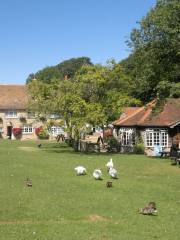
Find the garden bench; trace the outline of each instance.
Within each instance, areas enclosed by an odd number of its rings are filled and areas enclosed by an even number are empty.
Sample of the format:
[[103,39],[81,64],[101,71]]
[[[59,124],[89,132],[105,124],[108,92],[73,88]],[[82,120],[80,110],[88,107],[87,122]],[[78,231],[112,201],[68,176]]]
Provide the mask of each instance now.
[[161,154],[160,157],[169,157],[170,155],[170,151],[166,150],[164,151],[160,151],[159,153]]

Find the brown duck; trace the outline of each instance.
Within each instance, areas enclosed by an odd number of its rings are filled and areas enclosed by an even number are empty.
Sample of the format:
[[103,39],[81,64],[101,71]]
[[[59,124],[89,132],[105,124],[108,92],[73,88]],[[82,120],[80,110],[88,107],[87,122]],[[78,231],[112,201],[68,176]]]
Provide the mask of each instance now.
[[32,187],[32,179],[31,181],[28,177],[26,180],[26,186],[28,187]]
[[139,211],[140,214],[147,215],[154,215],[152,214],[157,213],[156,204],[155,202],[149,202],[144,208],[140,208]]

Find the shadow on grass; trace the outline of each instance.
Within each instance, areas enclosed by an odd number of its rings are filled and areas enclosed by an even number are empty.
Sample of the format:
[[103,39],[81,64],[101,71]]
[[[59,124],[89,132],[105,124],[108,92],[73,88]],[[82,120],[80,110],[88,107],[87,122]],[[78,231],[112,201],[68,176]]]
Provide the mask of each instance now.
[[[118,154],[122,154],[124,153],[116,152],[80,152],[76,151],[71,147],[65,143],[63,142],[59,142],[61,143],[47,143],[43,144],[42,142],[42,146],[41,149],[49,153],[58,153],[69,154],[84,155],[101,156],[99,155],[106,156],[114,156]],[[132,153],[127,153],[128,155],[132,155]]]
[[[58,148],[44,148],[43,150],[49,153],[60,153],[67,154],[80,155],[95,156],[101,156],[99,155],[106,156],[110,156],[117,155],[117,153],[99,152],[78,152],[68,146],[65,148],[62,147]],[[120,154],[119,152],[118,154]]]
[[64,144],[64,145],[57,144],[55,145],[49,146],[45,146],[42,148],[47,149],[71,149],[69,146]]

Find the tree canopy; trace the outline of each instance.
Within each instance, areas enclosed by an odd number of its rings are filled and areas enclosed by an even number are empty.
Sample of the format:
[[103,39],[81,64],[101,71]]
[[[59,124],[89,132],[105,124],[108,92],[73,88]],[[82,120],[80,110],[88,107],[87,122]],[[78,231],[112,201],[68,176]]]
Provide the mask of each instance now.
[[139,23],[139,28],[133,30],[128,44],[132,50],[132,54],[125,60],[121,62],[127,72],[134,81],[133,95],[146,102],[160,94],[166,89],[167,90],[165,95],[161,95],[161,97],[174,96],[180,96],[172,90],[180,85],[178,85],[180,78],[180,9],[180,4],[179,0],[158,0],[155,7],[150,10],[144,18]]
[[77,134],[88,124],[95,126],[103,126],[113,122],[112,121],[119,117],[123,107],[128,106],[134,106],[140,104],[140,101],[134,98],[129,95],[129,90],[131,87],[131,80],[124,73],[120,65],[112,62],[105,66],[99,65],[88,65],[82,66],[80,70],[74,75],[73,79],[69,80],[67,79],[63,81],[54,81],[50,84],[35,80],[31,81],[28,85],[29,91],[31,96],[30,107],[32,111],[38,112],[41,116],[53,113],[58,113],[65,122],[67,127],[71,133],[73,132]]
[[31,73],[28,77],[26,81],[26,83],[28,83],[34,79],[36,79],[45,83],[51,83],[52,81],[59,80],[57,81],[62,80],[66,77],[67,78],[73,78],[73,77],[75,74],[82,66],[87,65],[92,65],[90,58],[86,57],[81,57],[77,58],[74,58],[67,60],[64,61],[55,66],[47,67],[35,73]]

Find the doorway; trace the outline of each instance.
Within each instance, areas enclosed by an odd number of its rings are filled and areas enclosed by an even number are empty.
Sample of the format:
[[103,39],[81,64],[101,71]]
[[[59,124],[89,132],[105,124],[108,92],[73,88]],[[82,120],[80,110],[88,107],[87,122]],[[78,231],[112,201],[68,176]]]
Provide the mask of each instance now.
[[12,136],[12,126],[7,126],[7,135],[10,140]]

